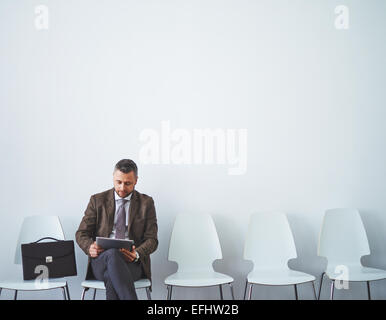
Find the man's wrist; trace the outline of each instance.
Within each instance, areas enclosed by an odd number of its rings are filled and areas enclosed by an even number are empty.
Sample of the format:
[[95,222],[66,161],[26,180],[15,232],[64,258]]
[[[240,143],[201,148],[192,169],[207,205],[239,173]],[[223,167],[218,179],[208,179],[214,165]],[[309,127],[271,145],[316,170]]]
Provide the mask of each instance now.
[[139,259],[139,254],[136,250],[136,259],[133,261],[137,262]]

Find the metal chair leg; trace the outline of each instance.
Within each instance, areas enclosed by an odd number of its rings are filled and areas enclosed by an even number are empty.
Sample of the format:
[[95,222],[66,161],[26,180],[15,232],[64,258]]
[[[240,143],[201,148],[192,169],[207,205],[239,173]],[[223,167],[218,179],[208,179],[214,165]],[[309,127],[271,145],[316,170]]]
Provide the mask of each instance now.
[[367,281],[367,287],[368,295],[368,299],[371,300],[370,284],[370,281]]
[[246,297],[248,283],[248,280],[246,280],[245,289],[244,294],[244,298],[243,298],[245,301]]
[[68,300],[71,300],[69,290],[68,284],[66,282],[66,286],[67,296]]
[[97,289],[94,289],[93,300],[97,299],[96,298],[96,295]]
[[252,289],[253,283],[250,283],[249,293],[248,296],[248,300],[251,300],[252,293]]
[[61,288],[62,290],[64,300],[67,300],[66,293],[66,291],[64,287]]
[[318,299],[316,295],[316,292],[315,285],[314,281],[310,282],[312,283],[313,291],[315,300],[319,300]]
[[297,286],[295,283],[294,287],[295,293],[295,300],[298,300],[298,293]]
[[171,300],[172,294],[172,286],[170,285],[167,286],[168,291],[167,300]]
[[232,283],[229,283],[229,284],[231,291],[232,299],[235,300],[233,287]]
[[335,284],[335,280],[332,280],[331,284],[330,293],[330,300],[333,300],[334,290]]
[[85,295],[86,291],[90,290],[88,289],[90,288],[84,288],[82,292],[81,299],[82,300],[84,300]]
[[151,300],[150,288],[149,290],[148,286],[146,289],[147,299],[150,300]]
[[319,288],[318,299],[316,300],[320,300],[321,291],[323,282],[323,277],[324,279],[325,272],[323,272],[321,276],[321,279]]
[[222,286],[220,283],[219,287],[220,291],[220,299],[223,300],[223,295]]
[[16,290],[15,289],[14,300],[17,300],[17,297],[18,291]]

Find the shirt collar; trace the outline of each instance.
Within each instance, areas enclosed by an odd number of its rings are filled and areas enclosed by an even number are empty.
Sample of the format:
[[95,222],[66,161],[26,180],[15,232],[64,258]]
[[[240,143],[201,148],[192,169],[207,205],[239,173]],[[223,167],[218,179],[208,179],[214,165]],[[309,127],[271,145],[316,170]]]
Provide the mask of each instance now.
[[132,192],[127,196],[125,198],[121,198],[116,192],[115,190],[114,193],[115,201],[117,201],[123,199],[130,201],[132,196],[133,192]]

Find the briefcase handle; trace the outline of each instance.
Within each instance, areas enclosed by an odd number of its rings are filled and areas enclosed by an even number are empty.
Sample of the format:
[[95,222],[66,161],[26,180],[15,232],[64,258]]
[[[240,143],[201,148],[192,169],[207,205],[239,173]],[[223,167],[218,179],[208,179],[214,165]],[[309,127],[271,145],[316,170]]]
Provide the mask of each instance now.
[[42,238],[34,242],[31,243],[37,243],[43,240],[48,239],[54,240],[57,241],[63,241],[65,240],[61,240],[51,237],[46,237]]

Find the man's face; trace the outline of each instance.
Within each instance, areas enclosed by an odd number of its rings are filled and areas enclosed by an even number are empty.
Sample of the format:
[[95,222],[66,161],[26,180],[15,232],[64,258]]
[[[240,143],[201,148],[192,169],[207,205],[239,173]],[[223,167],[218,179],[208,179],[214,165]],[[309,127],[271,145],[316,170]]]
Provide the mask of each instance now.
[[127,196],[133,191],[135,186],[137,182],[137,178],[134,172],[135,171],[132,171],[128,173],[124,173],[119,170],[115,170],[115,171],[113,175],[114,188],[116,192],[119,196],[123,198]]

